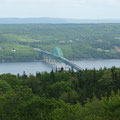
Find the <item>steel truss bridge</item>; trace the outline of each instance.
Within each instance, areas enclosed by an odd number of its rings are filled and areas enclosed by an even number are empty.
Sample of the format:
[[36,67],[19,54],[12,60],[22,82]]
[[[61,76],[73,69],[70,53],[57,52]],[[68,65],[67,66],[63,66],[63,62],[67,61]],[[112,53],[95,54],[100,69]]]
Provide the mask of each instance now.
[[[33,48],[34,50],[39,51],[42,53],[43,59],[44,61],[50,64],[55,67],[59,68],[59,69],[63,67],[64,65],[66,70],[67,68],[71,69],[71,68],[77,71],[81,70],[81,68],[77,65],[64,57],[63,54],[62,50],[58,47],[55,48],[54,48],[52,52],[50,52],[37,48]],[[57,66],[56,64],[57,62]]]

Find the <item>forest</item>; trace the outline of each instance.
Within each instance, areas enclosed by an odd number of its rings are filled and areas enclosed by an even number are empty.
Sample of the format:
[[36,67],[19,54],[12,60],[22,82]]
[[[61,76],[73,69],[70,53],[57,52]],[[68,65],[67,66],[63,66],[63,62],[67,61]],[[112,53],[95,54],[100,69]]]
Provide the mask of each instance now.
[[55,47],[59,47],[61,48],[63,52],[65,57],[69,59],[119,59],[120,57],[120,24],[115,23],[117,24],[0,24],[0,62],[4,62],[25,61],[32,61],[41,60],[42,58],[41,53],[39,52],[34,50],[33,48],[38,48],[49,51],[51,52]]
[[36,75],[26,75],[25,72],[21,75],[4,74],[0,75],[0,120],[120,120],[120,68],[113,67],[108,69],[106,68],[97,70],[95,69],[90,70],[86,69],[78,72],[74,72],[73,70],[65,71],[62,69],[58,71],[53,72],[53,70],[49,73],[46,72],[42,73],[37,72]]

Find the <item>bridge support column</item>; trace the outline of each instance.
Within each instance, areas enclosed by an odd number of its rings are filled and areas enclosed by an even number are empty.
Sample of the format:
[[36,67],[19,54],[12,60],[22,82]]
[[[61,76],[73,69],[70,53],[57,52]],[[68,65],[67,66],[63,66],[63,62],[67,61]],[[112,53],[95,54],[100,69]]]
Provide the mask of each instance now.
[[67,71],[72,69],[71,66],[65,64],[65,70]]
[[62,67],[64,69],[65,68],[65,64],[64,63],[60,63],[60,61],[57,66],[58,70],[61,70]]
[[44,55],[43,58],[44,61],[48,63],[49,63],[49,57],[48,57]]
[[49,63],[53,66],[55,67],[56,64],[54,63],[56,63],[55,59],[49,59]]
[[56,62],[55,59],[51,59],[51,65],[55,67],[56,63],[55,65]]
[[54,67],[55,69],[56,67],[56,60],[49,57],[50,56],[43,55],[43,60],[47,63],[48,63]]

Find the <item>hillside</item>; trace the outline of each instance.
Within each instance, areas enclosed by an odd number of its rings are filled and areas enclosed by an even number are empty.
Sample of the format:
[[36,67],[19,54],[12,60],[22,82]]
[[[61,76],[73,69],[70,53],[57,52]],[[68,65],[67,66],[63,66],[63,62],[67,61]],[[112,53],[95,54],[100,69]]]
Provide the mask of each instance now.
[[66,24],[73,23],[77,24],[84,23],[120,23],[120,19],[71,19],[59,18],[45,17],[41,17],[39,18],[0,18],[0,24],[38,24],[42,23],[46,24],[50,23],[51,24]]
[[55,47],[59,47],[61,48],[63,52],[65,57],[69,59],[119,59],[120,57],[120,24],[20,24],[22,25],[14,24],[8,25],[0,25],[0,61],[32,61],[39,60],[41,59],[41,55],[40,53],[33,50],[32,47],[36,48],[40,48],[45,50],[52,51]]

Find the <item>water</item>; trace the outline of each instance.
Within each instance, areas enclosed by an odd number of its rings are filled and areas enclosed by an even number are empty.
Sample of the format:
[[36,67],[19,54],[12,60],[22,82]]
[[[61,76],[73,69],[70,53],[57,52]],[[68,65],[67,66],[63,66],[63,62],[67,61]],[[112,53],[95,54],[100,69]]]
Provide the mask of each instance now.
[[[17,63],[0,63],[0,74],[9,73],[17,75],[17,73],[22,74],[23,74],[24,70],[25,72],[25,73],[29,75],[30,74],[34,74],[35,76],[36,72],[45,72],[45,71],[49,72],[53,69],[52,68],[43,62],[19,62]],[[83,69],[87,68],[90,69],[96,68],[97,69],[106,67],[109,68],[113,66],[118,67],[120,67],[120,60],[118,59],[110,59],[106,60],[88,60],[72,61],[81,67]]]
[[9,73],[17,75],[18,73],[22,75],[24,71],[25,71],[25,72],[27,75],[32,74],[34,74],[35,76],[36,72],[46,72],[44,71],[50,72],[52,68],[44,63],[45,62],[18,62],[16,63],[0,63],[0,74]]
[[79,66],[84,69],[86,68],[89,69],[93,69],[93,68],[97,69],[107,67],[108,68],[112,68],[110,67],[114,66],[118,68],[120,67],[120,60],[118,59],[105,59],[103,60],[86,60],[76,61],[72,61],[75,63]]

